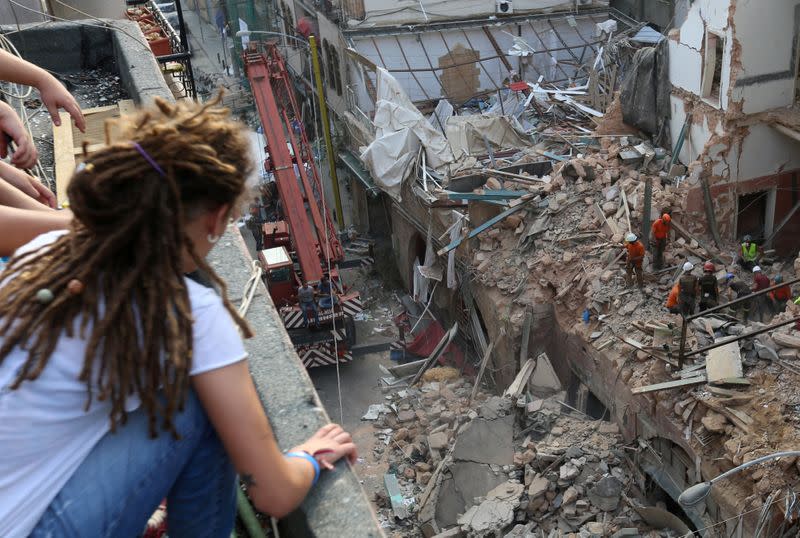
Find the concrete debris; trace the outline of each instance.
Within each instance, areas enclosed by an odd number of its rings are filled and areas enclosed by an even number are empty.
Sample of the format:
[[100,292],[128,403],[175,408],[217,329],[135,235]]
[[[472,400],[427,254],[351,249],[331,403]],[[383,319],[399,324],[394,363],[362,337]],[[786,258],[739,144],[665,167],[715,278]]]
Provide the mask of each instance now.
[[[566,397],[564,392],[520,406],[513,405],[512,397],[488,397],[479,391],[474,402],[476,410],[466,408],[473,386],[459,379],[440,382],[431,381],[415,387],[396,390],[387,396],[387,404],[415,415],[411,421],[401,423],[393,413],[384,413],[373,423],[376,428],[390,428],[392,441],[385,449],[389,458],[389,470],[394,470],[404,496],[413,495],[415,503],[405,503],[425,536],[459,536],[470,537],[501,536],[520,537],[548,535],[552,532],[574,533],[578,536],[609,536],[618,531],[635,528],[643,533],[650,531],[621,499],[623,490],[634,483],[621,448],[622,438],[616,424],[588,419],[560,403]],[[392,517],[394,529],[403,536],[417,536],[416,532]],[[454,413],[453,421],[441,420],[445,409]]]

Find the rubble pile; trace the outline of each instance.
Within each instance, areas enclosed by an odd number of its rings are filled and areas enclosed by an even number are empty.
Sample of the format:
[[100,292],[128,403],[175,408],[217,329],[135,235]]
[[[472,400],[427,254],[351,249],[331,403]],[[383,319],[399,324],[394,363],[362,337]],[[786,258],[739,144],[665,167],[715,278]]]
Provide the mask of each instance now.
[[641,496],[632,476],[617,425],[579,415],[561,403],[566,393],[517,405],[510,397],[488,396],[478,391],[472,409],[469,404],[472,386],[461,378],[447,380],[423,382],[422,386],[404,388],[391,393],[377,412],[369,416],[384,442],[375,448],[377,458],[388,454],[387,493],[377,498],[386,526],[394,530],[393,536],[437,536],[570,537],[675,536],[668,531],[652,530],[635,510],[642,505],[634,499]]

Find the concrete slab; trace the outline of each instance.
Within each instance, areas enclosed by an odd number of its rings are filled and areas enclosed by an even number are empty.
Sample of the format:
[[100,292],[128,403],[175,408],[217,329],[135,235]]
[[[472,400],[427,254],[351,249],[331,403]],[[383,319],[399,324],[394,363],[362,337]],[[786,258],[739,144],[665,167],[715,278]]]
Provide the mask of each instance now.
[[454,460],[499,465],[513,465],[514,448],[513,441],[513,427],[514,417],[509,415],[491,420],[480,418],[473,420],[457,438],[453,456]]

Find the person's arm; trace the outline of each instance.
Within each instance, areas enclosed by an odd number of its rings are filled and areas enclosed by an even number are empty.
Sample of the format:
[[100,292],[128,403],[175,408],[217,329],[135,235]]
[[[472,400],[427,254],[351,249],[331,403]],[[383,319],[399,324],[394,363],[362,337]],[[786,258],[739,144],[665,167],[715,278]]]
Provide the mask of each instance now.
[[25,209],[41,209],[54,208],[56,204],[56,196],[36,178],[0,160],[0,179],[5,180],[0,182],[0,204]]
[[11,256],[16,249],[32,240],[39,235],[46,232],[68,228],[72,218],[72,213],[66,210],[58,211],[44,211],[0,206],[0,230],[4,230],[0,237],[0,256]]
[[[194,376],[192,382],[200,400],[240,476],[256,508],[278,518],[286,516],[302,502],[312,485],[315,473],[313,465],[305,459],[284,457],[278,446],[252,381],[246,361],[240,361],[233,364]],[[346,456],[351,463],[355,461],[356,449],[349,434],[343,431],[340,426],[330,425],[321,429],[307,441],[291,451],[304,451],[313,454],[320,450],[331,450],[324,456],[323,465],[332,463]]]
[[36,148],[28,132],[16,112],[11,106],[4,102],[0,101],[0,157],[7,158],[9,151],[9,142],[13,141],[16,146],[11,159],[12,164],[24,168],[31,168],[36,162],[38,155]]
[[35,87],[39,90],[41,99],[48,110],[55,125],[60,125],[59,108],[65,109],[72,117],[77,127],[83,132],[85,128],[85,120],[82,114],[80,107],[75,99],[57,79],[45,70],[6,51],[0,49],[0,79]]

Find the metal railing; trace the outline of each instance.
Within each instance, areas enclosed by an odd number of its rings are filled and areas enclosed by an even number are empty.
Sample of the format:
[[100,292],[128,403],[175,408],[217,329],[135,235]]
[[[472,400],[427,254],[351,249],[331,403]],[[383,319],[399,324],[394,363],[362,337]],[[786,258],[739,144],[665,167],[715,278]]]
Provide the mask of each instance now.
[[720,340],[715,342],[711,345],[687,352],[686,349],[686,340],[688,327],[688,323],[694,320],[752,300],[780,288],[800,282],[800,278],[796,278],[787,282],[774,285],[767,288],[736,299],[727,303],[713,307],[689,316],[683,316],[680,345],[678,359],[678,369],[683,368],[684,359],[730,343],[761,334],[782,326],[787,325],[796,321],[800,320],[800,316],[753,331],[733,337]]

